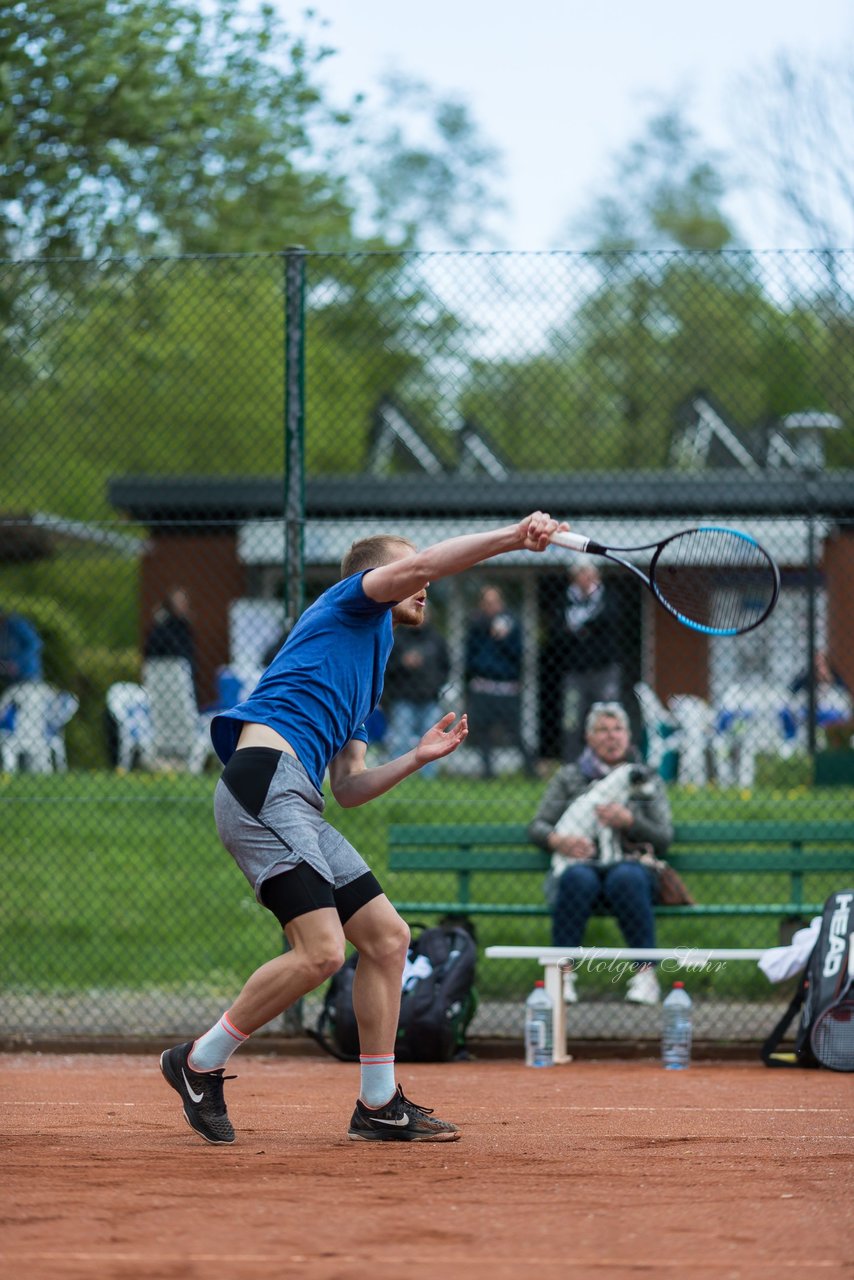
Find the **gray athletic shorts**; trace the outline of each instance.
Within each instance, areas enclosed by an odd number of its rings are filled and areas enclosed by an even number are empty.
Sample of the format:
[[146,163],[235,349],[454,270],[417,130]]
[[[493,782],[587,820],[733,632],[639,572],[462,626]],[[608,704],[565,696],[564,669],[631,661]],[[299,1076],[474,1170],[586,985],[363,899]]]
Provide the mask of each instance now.
[[263,884],[271,877],[292,870],[301,862],[307,863],[337,890],[369,871],[366,862],[344,837],[323,818],[324,798],[311,781],[299,761],[285,752],[275,753],[279,758],[266,787],[267,776],[262,773],[260,789],[252,799],[247,798],[245,787],[239,788],[243,803],[229,790],[230,772],[240,765],[244,773],[254,751],[262,766],[273,757],[268,748],[248,748],[235,753],[217,785],[214,798],[215,819],[220,838],[252,886],[259,902]]

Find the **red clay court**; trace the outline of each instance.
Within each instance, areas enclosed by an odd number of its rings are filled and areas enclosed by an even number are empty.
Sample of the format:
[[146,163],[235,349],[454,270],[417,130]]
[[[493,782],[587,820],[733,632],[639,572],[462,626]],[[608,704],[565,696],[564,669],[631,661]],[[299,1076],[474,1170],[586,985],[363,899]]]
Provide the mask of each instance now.
[[10,1278],[228,1277],[232,1280],[291,1275],[311,1280],[397,1280],[420,1273],[448,1280],[661,1276],[762,1280],[789,1276],[854,1277],[854,1092],[851,1077],[824,1071],[769,1070],[760,1064],[697,1062],[684,1074],[665,1073],[655,1061],[581,1061],[539,1072],[507,1059],[444,1065],[401,1066],[399,1076],[408,1095],[464,1127],[460,1143],[381,1147],[347,1141],[346,1128],[358,1083],[358,1068],[320,1058],[243,1056],[225,1094],[239,1138],[233,1147],[209,1147],[185,1126],[177,1098],[160,1077],[157,1056],[2,1054],[4,1182],[0,1264]]

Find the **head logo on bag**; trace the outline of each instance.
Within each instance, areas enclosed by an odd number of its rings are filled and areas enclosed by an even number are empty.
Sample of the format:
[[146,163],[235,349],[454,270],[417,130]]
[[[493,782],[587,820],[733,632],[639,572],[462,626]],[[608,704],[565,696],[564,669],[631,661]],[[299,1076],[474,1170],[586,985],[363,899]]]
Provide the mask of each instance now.
[[835,904],[831,917],[828,935],[828,944],[823,966],[823,978],[834,978],[842,968],[850,942],[851,924],[851,905],[854,894],[850,893],[835,894]]
[[[762,1047],[761,1056],[767,1066],[823,1066],[835,1071],[854,1072],[854,903],[854,890],[843,890],[830,895],[825,903],[818,937],[797,990],[787,1010]],[[779,1047],[785,1033],[799,1009],[801,1017],[792,1052],[781,1052]]]

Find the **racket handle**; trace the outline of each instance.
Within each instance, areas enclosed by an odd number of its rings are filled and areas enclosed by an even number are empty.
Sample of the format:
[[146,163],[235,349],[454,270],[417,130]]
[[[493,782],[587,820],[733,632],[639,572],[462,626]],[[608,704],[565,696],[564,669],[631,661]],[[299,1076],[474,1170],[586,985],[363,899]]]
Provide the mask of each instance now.
[[558,531],[551,535],[550,541],[555,544],[580,552],[585,552],[590,544],[590,539],[582,535],[570,532]]

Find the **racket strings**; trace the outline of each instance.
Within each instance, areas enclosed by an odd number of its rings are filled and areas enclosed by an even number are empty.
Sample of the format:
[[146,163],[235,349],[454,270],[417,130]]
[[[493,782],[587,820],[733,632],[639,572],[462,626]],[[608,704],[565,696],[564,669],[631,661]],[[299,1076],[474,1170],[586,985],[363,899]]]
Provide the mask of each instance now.
[[777,573],[767,553],[750,538],[730,530],[709,528],[691,530],[670,539],[658,551],[652,567],[652,584],[662,603],[683,620],[710,631],[726,634],[749,630],[763,620],[773,606],[778,590]]
[[854,994],[850,994],[820,1017],[812,1031],[811,1044],[814,1054],[822,1064],[833,1070],[846,1071],[854,1071]]

